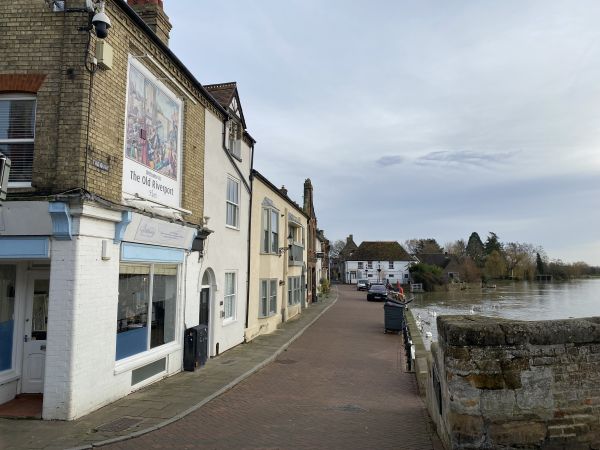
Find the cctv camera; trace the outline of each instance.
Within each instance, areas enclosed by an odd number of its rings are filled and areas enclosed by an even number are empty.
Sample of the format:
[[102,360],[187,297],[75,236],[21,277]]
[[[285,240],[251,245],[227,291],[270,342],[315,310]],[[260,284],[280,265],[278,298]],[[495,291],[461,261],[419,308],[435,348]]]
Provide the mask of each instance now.
[[109,18],[104,11],[104,2],[101,2],[97,13],[93,16],[92,21],[92,25],[94,26],[96,34],[99,39],[105,39],[108,35],[108,29],[112,26]]

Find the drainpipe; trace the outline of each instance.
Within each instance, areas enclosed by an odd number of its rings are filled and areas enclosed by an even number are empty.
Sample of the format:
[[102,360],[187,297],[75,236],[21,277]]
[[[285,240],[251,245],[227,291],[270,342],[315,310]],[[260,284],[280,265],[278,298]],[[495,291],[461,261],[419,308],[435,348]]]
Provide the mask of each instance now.
[[251,259],[251,223],[252,211],[253,189],[253,180],[254,178],[252,174],[254,157],[254,144],[252,144],[251,149],[252,153],[251,157],[250,174],[250,198],[249,205],[248,228],[248,232],[247,247],[248,251],[247,262],[247,278],[246,282],[247,286],[246,311],[245,316],[245,329],[249,328],[248,327],[249,310],[250,294],[249,287],[250,289],[250,275],[251,271],[250,267]]

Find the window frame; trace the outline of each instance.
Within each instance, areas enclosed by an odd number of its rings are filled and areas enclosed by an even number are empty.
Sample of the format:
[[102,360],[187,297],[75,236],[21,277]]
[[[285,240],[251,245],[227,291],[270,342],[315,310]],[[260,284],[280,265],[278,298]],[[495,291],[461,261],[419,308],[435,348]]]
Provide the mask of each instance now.
[[259,305],[258,318],[268,318],[273,316],[277,313],[278,281],[277,279],[271,279],[268,278],[264,279],[260,279],[259,296]]
[[[237,286],[238,282],[237,278],[237,271],[226,271],[224,275],[223,294],[223,322],[228,323],[235,322],[237,313],[237,295],[238,291]],[[233,275],[233,292],[230,294],[228,294],[228,279],[227,275]],[[228,317],[228,302],[231,302],[230,309],[231,313]]]
[[388,261],[388,269],[394,269],[394,261]]
[[[262,206],[261,213],[261,247],[260,252],[263,254],[279,254],[280,219],[280,212],[276,208],[268,206]],[[273,231],[273,218],[276,218],[276,232]]]
[[[0,138],[0,144],[32,144],[32,149],[31,156],[32,160],[31,164],[32,178],[33,178],[33,161],[35,154],[36,123],[37,115],[37,95],[30,93],[0,93],[0,101],[15,101],[33,100],[33,116],[32,133],[33,137],[31,138],[4,139]],[[8,188],[26,188],[32,186],[32,179],[28,181],[8,181]],[[15,158],[11,158],[12,161]]]
[[367,269],[373,269],[373,261],[367,261]]
[[[181,325],[180,327],[181,305],[180,306],[181,293],[181,263],[141,262],[122,262],[119,263],[119,277],[121,276],[121,266],[145,266],[149,268],[148,277],[149,275],[147,306],[147,320],[146,325],[147,329],[146,342],[147,346],[146,350],[117,359],[116,345],[115,348],[115,373],[121,373],[144,364],[151,359],[166,355],[172,352],[174,348],[179,348],[181,342],[179,337]],[[176,266],[176,282],[175,313],[173,317],[173,340],[155,347],[151,347],[152,320],[154,303],[154,286],[155,266]],[[116,336],[118,336],[118,325],[119,319],[117,316],[117,323]],[[117,310],[119,307],[119,299],[117,299]]]
[[[240,181],[236,178],[230,175],[227,176],[226,191],[226,212],[225,223],[226,227],[233,229],[239,230],[240,222]],[[236,187],[236,191],[237,203],[236,203],[231,199],[229,198],[230,188],[229,190],[230,182],[235,183]],[[231,205],[233,213],[234,214],[235,224],[229,224],[229,208]]]
[[358,262],[357,264],[357,268],[360,269],[364,269],[364,263],[362,262]]
[[294,306],[300,304],[302,299],[302,294],[303,290],[302,287],[301,276],[294,276],[292,277],[288,277],[288,306]]

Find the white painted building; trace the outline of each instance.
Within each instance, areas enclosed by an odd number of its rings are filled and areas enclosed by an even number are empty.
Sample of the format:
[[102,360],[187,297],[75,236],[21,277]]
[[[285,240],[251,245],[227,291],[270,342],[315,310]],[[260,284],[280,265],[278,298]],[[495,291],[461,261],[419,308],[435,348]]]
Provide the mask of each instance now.
[[357,280],[367,280],[372,283],[386,283],[395,284],[399,281],[402,284],[408,283],[410,278],[409,267],[415,261],[402,247],[397,241],[365,241],[360,244],[345,261],[344,266],[344,277],[345,283],[352,284],[356,284]]
[[230,119],[227,123],[209,111],[205,116],[206,138],[204,181],[204,209],[206,217],[206,225],[212,232],[208,237],[204,247],[202,267],[200,315],[208,319],[209,341],[209,355],[213,356],[243,342],[246,323],[248,272],[248,249],[250,210],[250,175],[253,157],[253,140],[245,131],[245,123],[235,82],[204,86],[230,114]]

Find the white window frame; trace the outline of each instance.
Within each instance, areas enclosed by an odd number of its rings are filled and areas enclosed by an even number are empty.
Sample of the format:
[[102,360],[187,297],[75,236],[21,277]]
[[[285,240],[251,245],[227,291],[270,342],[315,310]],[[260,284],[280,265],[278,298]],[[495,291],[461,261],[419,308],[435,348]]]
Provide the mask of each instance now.
[[[138,263],[122,262],[119,264],[147,265],[151,266],[150,275],[151,273],[150,294],[148,301],[152,304],[154,269],[154,265],[177,265],[177,292],[175,322],[174,340],[157,347],[149,349],[143,352],[129,356],[119,360],[115,359],[114,372],[115,375],[130,371],[167,356],[177,350],[181,349],[181,337],[183,333],[181,322],[182,310],[181,297],[182,299],[182,269],[180,263],[168,263],[152,262],[151,261]],[[148,317],[151,317],[151,304],[148,311]]]
[[[8,94],[0,94],[0,100],[34,100],[34,113],[33,134],[33,138],[17,139],[0,139],[0,144],[8,144],[31,143],[33,144],[33,150],[32,159],[35,154],[35,133],[37,113],[37,95],[25,93],[12,93]],[[11,182],[9,180],[8,187],[13,188],[32,187],[31,181]],[[33,168],[33,159],[32,161],[32,170]]]
[[241,149],[241,125],[236,120],[230,119],[227,123],[227,148],[232,156],[241,161],[242,160]]
[[[237,271],[226,271],[224,276],[224,280],[223,303],[223,319],[224,323],[230,322],[234,322],[236,320],[237,304]],[[227,275],[233,275],[233,292],[230,294],[228,294],[228,279]],[[228,316],[228,308],[230,313]]]
[[372,261],[368,261],[367,264],[367,269],[373,269],[373,263]]
[[259,318],[267,318],[273,316],[277,313],[278,279],[260,279],[260,290],[259,313]]
[[357,264],[357,268],[360,269],[364,269],[364,263],[362,262],[358,262]]
[[388,261],[388,269],[394,269],[394,261]]
[[[278,254],[279,250],[280,222],[279,217],[280,211],[274,208],[263,206],[261,210],[261,245],[260,252],[263,254]],[[276,217],[277,221],[276,223],[277,227],[276,231],[277,237],[277,241],[276,245],[273,245],[273,217]],[[265,237],[265,231],[267,231],[267,237]],[[265,224],[265,212],[266,214],[266,223]]]
[[302,285],[300,276],[293,277],[288,277],[288,305],[293,306],[299,304],[301,301],[303,292],[302,291]]
[[[226,227],[234,229],[239,230],[240,216],[240,181],[232,176],[227,176],[226,191]],[[237,199],[237,203],[234,202],[234,199],[229,199],[229,183],[232,182],[236,184]],[[230,205],[235,216],[235,224],[231,224],[228,222],[229,218],[228,212]]]

